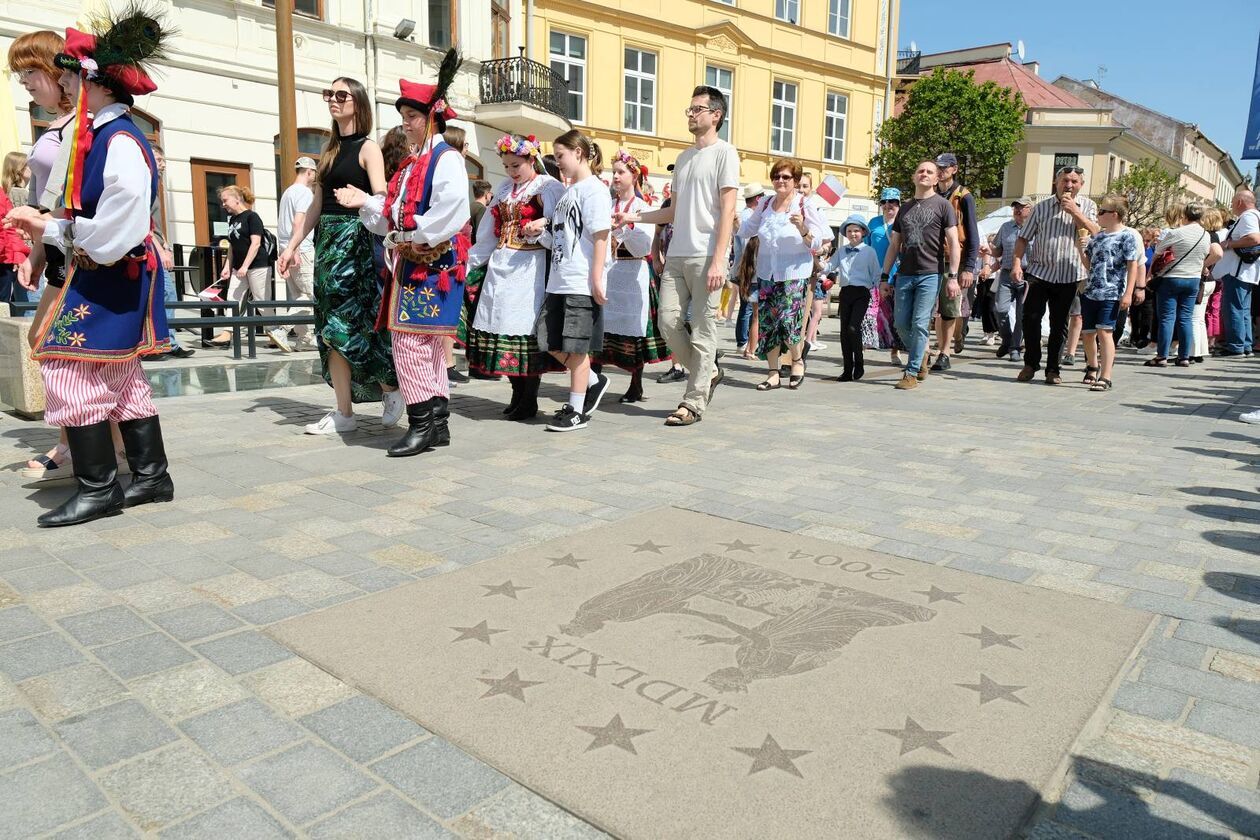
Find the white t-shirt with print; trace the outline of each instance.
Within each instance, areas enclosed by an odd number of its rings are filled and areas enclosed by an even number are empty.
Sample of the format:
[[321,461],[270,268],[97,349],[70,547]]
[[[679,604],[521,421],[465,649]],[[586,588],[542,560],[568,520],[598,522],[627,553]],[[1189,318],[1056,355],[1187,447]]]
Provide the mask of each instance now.
[[712,240],[721,206],[721,190],[725,188],[739,189],[739,159],[735,148],[727,142],[719,140],[703,148],[692,147],[683,151],[676,161],[672,191],[674,212],[673,235],[669,248],[669,257],[709,257],[713,252]]
[[[597,177],[590,176],[570,186],[557,203],[551,221],[551,229],[553,238],[551,271],[547,284],[547,293],[591,295],[590,272],[594,256],[594,234],[611,229],[612,202],[609,190]],[[606,274],[610,261],[610,252],[605,253],[604,268]]]

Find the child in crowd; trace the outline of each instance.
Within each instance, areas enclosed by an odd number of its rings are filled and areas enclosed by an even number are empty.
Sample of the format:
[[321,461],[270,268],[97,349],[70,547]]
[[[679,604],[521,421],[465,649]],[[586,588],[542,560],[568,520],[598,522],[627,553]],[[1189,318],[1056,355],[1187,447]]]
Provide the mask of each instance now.
[[1125,197],[1113,194],[1106,196],[1098,205],[1098,219],[1102,229],[1082,247],[1082,257],[1089,273],[1081,294],[1082,331],[1086,353],[1086,372],[1083,382],[1090,385],[1090,391],[1102,392],[1112,389],[1112,372],[1115,355],[1114,331],[1121,308],[1127,310],[1132,302],[1142,254],[1135,239],[1125,225],[1128,213],[1128,203]]
[[879,281],[881,269],[875,249],[865,243],[864,239],[869,233],[867,223],[860,215],[854,214],[847,219],[841,229],[846,243],[836,248],[829,262],[828,270],[837,274],[840,287],[841,344],[843,361],[843,371],[837,380],[841,382],[858,381],[864,376],[864,362],[862,326],[871,304],[872,291]]

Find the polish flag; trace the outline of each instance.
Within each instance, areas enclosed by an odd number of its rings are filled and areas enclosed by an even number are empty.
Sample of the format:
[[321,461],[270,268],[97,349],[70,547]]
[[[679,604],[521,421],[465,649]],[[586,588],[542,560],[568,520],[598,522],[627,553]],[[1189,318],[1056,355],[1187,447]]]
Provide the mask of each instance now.
[[834,207],[846,193],[846,188],[841,180],[836,175],[827,175],[815,189],[814,195],[817,196],[828,205]]

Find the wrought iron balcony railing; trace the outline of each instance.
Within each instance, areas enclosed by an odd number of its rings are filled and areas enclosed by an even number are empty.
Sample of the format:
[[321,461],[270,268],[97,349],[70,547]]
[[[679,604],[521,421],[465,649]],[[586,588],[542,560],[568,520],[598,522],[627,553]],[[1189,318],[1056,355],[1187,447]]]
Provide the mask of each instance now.
[[520,56],[511,58],[485,61],[481,65],[479,78],[481,103],[492,104],[519,102],[534,106],[566,118],[566,100],[569,91],[565,79],[547,65]]
[[920,62],[922,51],[902,50],[898,51],[897,70],[897,75],[918,75],[920,71]]

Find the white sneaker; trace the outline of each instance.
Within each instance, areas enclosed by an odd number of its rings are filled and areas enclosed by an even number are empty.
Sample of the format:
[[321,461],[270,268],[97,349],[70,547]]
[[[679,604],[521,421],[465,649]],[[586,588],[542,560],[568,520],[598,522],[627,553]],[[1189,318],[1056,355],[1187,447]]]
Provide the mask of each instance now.
[[279,348],[282,352],[289,353],[293,352],[293,347],[289,344],[287,332],[284,328],[278,327],[269,331],[268,335],[273,345]]
[[984,336],[982,340],[982,344],[986,346],[992,346],[996,341],[996,334],[989,333]]
[[1260,425],[1260,409],[1242,414],[1237,418],[1241,421],[1246,423]]
[[406,406],[400,390],[384,391],[382,397],[383,408],[381,418],[382,426],[389,428],[397,425],[405,411]]
[[293,349],[298,352],[314,351],[318,349],[316,340],[309,334],[307,334],[298,339]]
[[305,434],[314,435],[321,435],[342,434],[352,432],[357,429],[357,419],[352,415],[346,416],[333,409],[316,423],[308,424],[305,428]]
[[829,346],[825,343],[820,341],[816,341],[812,343],[811,348],[812,351],[821,351],[826,350]]

